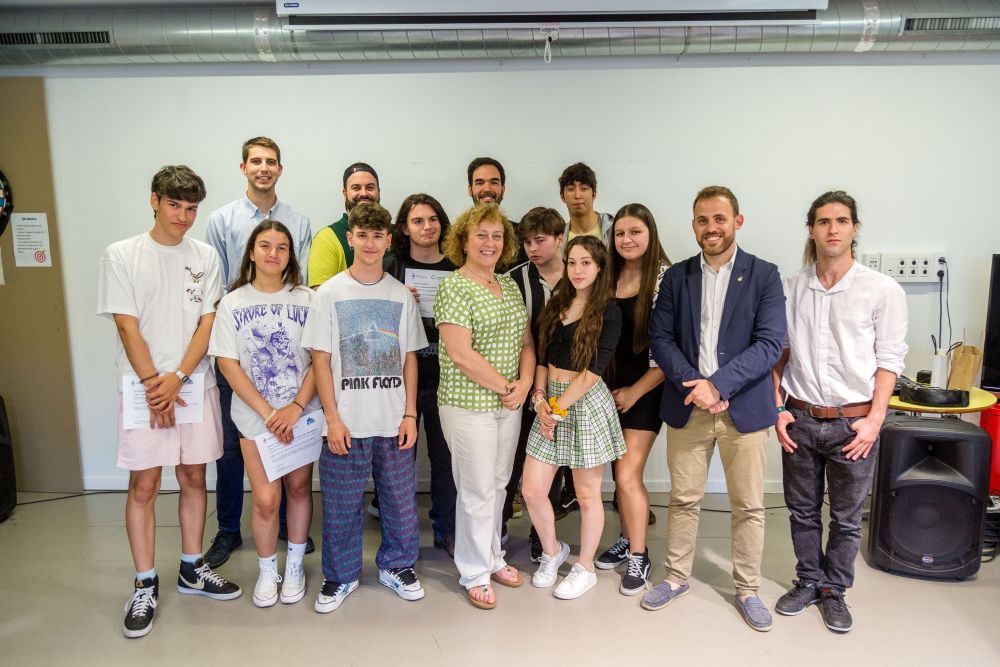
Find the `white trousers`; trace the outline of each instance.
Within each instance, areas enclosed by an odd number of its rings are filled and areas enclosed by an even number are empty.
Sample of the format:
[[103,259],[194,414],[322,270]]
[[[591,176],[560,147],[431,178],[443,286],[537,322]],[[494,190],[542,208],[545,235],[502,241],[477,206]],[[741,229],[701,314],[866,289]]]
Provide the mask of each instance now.
[[454,406],[440,405],[439,412],[443,433],[451,451],[452,469],[457,491],[455,550],[454,561],[460,573],[460,584],[467,588],[489,584],[491,574],[506,566],[501,545],[502,512],[520,430],[521,410],[473,411]]

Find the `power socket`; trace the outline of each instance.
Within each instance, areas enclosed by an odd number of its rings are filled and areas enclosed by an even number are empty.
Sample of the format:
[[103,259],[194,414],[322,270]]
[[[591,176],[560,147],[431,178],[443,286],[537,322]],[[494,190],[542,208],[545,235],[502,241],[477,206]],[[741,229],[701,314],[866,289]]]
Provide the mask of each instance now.
[[877,272],[881,272],[882,268],[882,255],[879,253],[862,253],[861,258],[861,263],[866,267]]
[[943,252],[927,253],[908,252],[897,254],[882,254],[882,272],[901,283],[938,282],[937,274],[939,267],[938,259],[944,257]]

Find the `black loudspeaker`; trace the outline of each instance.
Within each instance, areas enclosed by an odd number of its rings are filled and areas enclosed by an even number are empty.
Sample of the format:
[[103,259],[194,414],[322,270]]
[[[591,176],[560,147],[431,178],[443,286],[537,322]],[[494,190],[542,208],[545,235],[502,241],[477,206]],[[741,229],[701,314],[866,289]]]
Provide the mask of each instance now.
[[989,502],[988,487],[992,450],[991,441],[984,429],[952,417],[930,419],[897,414],[887,418],[882,428],[879,457],[876,467],[869,528],[869,552],[872,565],[887,571],[924,577],[963,579],[976,573],[980,567],[984,519]]
[[0,396],[0,522],[6,520],[16,505],[16,486],[13,451],[13,446],[11,432],[4,402]]

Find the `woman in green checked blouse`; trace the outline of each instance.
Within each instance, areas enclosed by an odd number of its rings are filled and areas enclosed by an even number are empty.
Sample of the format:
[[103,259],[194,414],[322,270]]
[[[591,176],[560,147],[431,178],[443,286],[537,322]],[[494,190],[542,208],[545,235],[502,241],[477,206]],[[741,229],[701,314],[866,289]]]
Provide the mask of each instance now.
[[502,510],[520,428],[521,412],[533,380],[535,357],[526,308],[516,284],[508,276],[495,274],[497,264],[508,265],[517,253],[516,237],[510,222],[495,204],[482,204],[466,211],[452,225],[444,243],[443,253],[459,268],[440,283],[434,302],[435,321],[440,333],[439,355],[440,375],[438,398],[442,428],[452,454],[452,464],[457,490],[455,554],[454,559],[471,604],[489,610],[497,604],[491,581],[514,588],[524,583],[521,574],[505,562],[501,544]]

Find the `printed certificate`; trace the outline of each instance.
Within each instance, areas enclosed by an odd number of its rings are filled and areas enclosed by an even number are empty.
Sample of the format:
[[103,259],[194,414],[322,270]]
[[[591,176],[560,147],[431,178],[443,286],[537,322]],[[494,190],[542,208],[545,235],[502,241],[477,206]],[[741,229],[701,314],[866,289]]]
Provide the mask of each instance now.
[[325,422],[322,411],[318,410],[304,415],[293,426],[293,440],[287,444],[283,444],[271,432],[266,432],[253,438],[257,446],[269,482],[272,482],[287,473],[309,463],[315,462],[320,456],[322,444],[322,429]]
[[[131,374],[122,377],[123,415],[123,426],[125,430],[142,429],[150,429],[150,413],[146,399],[145,386],[140,383],[137,375]],[[197,373],[190,376],[188,383],[183,384],[178,397],[185,401],[186,406],[174,404],[175,424],[201,423],[204,415],[204,407],[203,403],[205,390],[204,373]]]
[[439,285],[451,272],[447,271],[428,270],[407,268],[404,272],[404,283],[408,286],[415,287],[420,295],[419,304],[419,311],[422,318],[434,318],[433,309],[435,296]]

